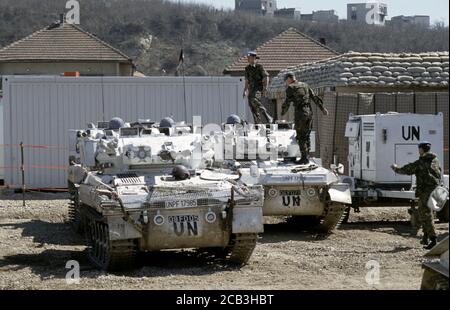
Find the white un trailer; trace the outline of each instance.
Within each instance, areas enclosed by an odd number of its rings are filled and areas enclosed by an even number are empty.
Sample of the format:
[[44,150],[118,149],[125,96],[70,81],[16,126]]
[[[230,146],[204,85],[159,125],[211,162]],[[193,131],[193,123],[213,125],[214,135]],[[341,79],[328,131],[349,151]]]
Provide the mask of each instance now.
[[[351,115],[347,123],[345,135],[349,140],[349,176],[342,177],[342,181],[349,184],[352,191],[353,209],[358,213],[360,207],[371,206],[411,206],[410,214],[414,215],[416,201],[415,192],[415,181],[414,177],[396,174],[390,167],[394,163],[400,166],[416,161],[419,157],[418,150],[419,141],[429,141],[432,145],[432,150],[437,156],[442,165],[444,157],[444,122],[442,113],[435,115],[426,115],[390,112],[386,114],[358,115]],[[448,221],[448,202],[445,209],[438,214],[439,220]],[[444,176],[443,181],[448,188],[448,176]],[[412,216],[413,225],[416,217]]]

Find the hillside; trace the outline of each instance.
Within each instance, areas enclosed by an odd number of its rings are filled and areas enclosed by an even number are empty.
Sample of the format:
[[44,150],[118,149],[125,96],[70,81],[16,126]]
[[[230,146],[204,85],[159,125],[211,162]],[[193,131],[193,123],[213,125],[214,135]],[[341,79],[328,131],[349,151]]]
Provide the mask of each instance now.
[[[337,25],[309,23],[282,19],[271,19],[218,10],[206,6],[190,5],[180,5],[162,0],[79,0],[81,7],[81,27],[113,45],[135,59],[139,70],[149,75],[174,74],[175,72],[181,47],[185,49],[186,65],[186,73],[190,75],[220,75],[223,69],[246,51],[255,48],[289,27],[293,27],[315,38],[326,38],[328,45],[339,52],[353,51],[394,52],[418,52],[444,50],[449,50],[449,29],[438,24],[429,29],[411,26],[397,29],[388,26],[383,27],[355,25],[345,22]],[[65,0],[1,0],[0,5],[0,48],[45,26],[58,19],[59,12],[64,12]]]

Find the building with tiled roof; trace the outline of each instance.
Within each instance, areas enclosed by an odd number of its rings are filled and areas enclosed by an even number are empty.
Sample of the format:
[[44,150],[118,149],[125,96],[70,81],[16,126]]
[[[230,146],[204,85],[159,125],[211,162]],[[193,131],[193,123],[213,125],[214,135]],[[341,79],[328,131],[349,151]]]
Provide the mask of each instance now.
[[78,72],[82,75],[97,76],[132,76],[134,72],[134,67],[132,59],[115,48],[77,26],[60,21],[55,23],[5,47],[0,48],[0,75],[59,75],[65,72]]
[[[313,62],[337,56],[337,52],[293,28],[289,28],[271,40],[267,42],[255,50],[260,58],[259,62],[264,66],[271,76],[276,76],[282,70],[288,67],[296,66],[303,63]],[[228,67],[224,70],[224,74],[235,76],[243,76],[247,61],[246,57],[244,56]]]
[[272,98],[283,97],[285,92],[284,77],[287,72],[295,73],[297,79],[309,84],[312,88],[332,88],[338,91],[343,89],[347,92],[414,91],[434,91],[447,90],[449,85],[449,52],[409,53],[396,54],[386,53],[368,53],[350,52],[339,56],[324,60],[300,65],[282,70],[273,80],[269,88],[269,93]]

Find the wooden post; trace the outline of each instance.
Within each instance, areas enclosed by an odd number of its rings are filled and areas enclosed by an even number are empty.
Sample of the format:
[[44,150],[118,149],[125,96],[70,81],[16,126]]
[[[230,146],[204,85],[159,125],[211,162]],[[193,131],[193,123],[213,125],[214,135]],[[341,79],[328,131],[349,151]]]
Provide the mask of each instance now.
[[22,141],[20,144],[21,163],[20,168],[21,172],[22,186],[22,194],[23,204],[24,208],[26,206],[25,199],[25,193],[26,189],[25,184],[25,178],[24,159],[24,145]]

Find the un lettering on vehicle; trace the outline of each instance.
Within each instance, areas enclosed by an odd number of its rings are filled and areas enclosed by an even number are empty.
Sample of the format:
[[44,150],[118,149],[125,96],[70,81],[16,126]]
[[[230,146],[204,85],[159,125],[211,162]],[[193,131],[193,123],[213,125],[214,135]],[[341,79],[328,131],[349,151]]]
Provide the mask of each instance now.
[[173,232],[180,237],[185,236],[192,237],[196,237],[201,235],[201,231],[200,216],[198,215],[178,215],[174,216],[169,216],[168,219],[169,224],[173,228]]
[[286,207],[300,207],[301,203],[301,191],[297,190],[290,191],[286,190],[287,191],[280,191],[280,193],[282,201],[282,205]]

